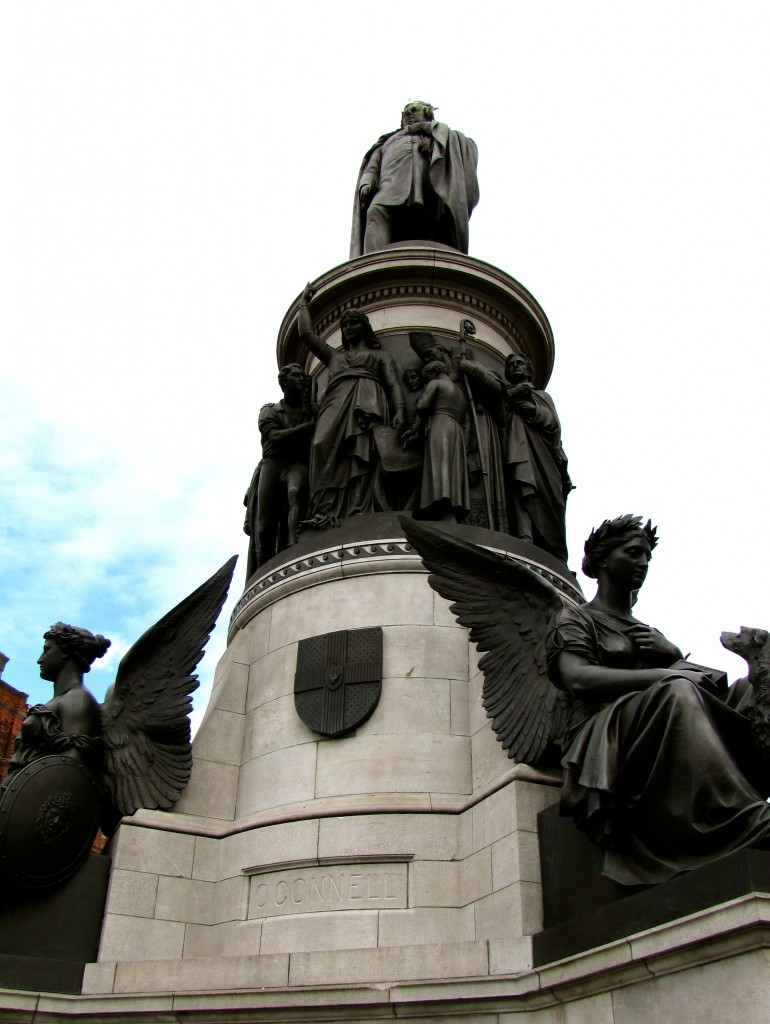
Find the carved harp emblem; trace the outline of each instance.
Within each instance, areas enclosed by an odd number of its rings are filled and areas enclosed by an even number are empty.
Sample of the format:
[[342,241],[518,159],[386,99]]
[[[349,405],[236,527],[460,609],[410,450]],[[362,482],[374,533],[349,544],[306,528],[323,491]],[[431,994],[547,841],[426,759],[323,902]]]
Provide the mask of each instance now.
[[309,728],[318,733],[332,737],[339,736],[357,727],[371,715],[380,698],[382,678],[382,627],[364,629],[339,631],[305,639],[299,642],[295,683],[295,704],[298,715]]

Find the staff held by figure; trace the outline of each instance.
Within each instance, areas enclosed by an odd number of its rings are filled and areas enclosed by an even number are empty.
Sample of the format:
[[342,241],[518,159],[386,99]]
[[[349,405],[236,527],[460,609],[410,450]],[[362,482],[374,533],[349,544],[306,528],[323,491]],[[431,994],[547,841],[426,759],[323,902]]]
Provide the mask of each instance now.
[[[490,529],[493,529],[493,515],[485,451],[480,433],[477,413],[468,378],[463,374],[464,383],[469,404],[472,426],[477,447],[488,523]],[[468,319],[462,319],[460,327],[460,347],[461,359],[467,359],[467,336],[475,336],[476,330],[474,323]]]

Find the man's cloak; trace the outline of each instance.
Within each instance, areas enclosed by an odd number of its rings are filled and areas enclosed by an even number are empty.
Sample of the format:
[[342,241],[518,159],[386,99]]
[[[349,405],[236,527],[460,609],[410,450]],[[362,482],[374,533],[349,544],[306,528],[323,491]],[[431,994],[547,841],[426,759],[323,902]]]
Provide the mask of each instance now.
[[[479,189],[476,171],[478,156],[476,144],[461,133],[451,129],[445,124],[433,121],[431,125],[432,143],[429,172],[431,186],[450,214],[453,225],[452,240],[446,243],[467,254],[469,233],[468,227],[470,216],[479,199]],[[374,152],[397,132],[390,132],[380,137],[364,156],[356,183],[351,238],[350,259],[362,255],[368,204],[362,204],[359,195],[363,175]],[[373,190],[370,204],[377,204],[377,193]]]

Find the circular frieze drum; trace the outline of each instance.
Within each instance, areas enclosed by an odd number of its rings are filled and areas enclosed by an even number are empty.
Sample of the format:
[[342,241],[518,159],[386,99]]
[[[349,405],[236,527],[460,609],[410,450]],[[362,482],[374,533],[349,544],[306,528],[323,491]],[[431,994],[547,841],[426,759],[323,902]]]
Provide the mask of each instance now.
[[100,801],[98,784],[95,777],[82,763],[67,755],[51,755],[43,757],[16,773],[3,792],[0,801],[0,872],[13,882],[26,887],[37,888],[52,885],[62,881],[74,872],[89,852],[98,826]]

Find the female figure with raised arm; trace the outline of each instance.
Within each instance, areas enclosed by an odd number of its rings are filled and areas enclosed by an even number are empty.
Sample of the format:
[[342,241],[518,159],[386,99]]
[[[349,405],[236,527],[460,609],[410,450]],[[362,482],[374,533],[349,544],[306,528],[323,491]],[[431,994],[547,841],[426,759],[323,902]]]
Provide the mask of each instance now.
[[745,680],[728,690],[709,671],[682,661],[681,651],[658,631],[636,619],[632,612],[636,593],[643,584],[657,537],[649,521],[643,528],[639,517],[627,515],[601,524],[586,541],[583,573],[598,580],[597,596],[582,606],[561,609],[552,624],[546,645],[550,680],[571,697],[564,743],[562,811],[605,850],[603,873],[625,885],[656,883],[746,846],[770,844],[770,808],[764,799],[770,790],[770,771],[751,738],[749,719],[741,712],[748,704],[750,689]]
[[308,306],[316,292],[309,284],[301,296],[299,311],[299,331],[301,340],[329,369],[328,383],[321,402],[311,449],[309,525],[316,527],[336,525],[341,518],[379,510],[375,490],[376,451],[371,428],[379,423],[392,425],[397,431],[404,426],[404,398],[395,362],[389,354],[382,351],[365,314],[357,310],[348,310],[341,316],[342,350],[334,349],[314,332]]

